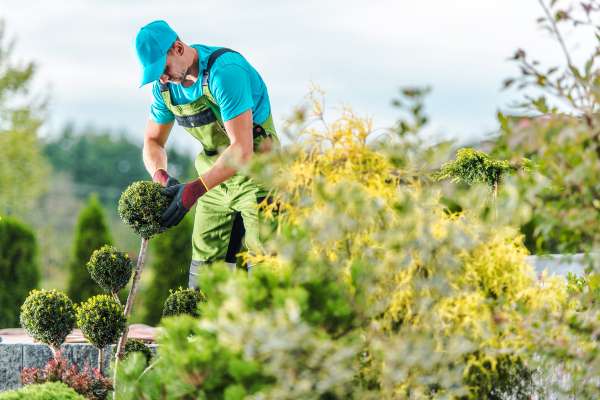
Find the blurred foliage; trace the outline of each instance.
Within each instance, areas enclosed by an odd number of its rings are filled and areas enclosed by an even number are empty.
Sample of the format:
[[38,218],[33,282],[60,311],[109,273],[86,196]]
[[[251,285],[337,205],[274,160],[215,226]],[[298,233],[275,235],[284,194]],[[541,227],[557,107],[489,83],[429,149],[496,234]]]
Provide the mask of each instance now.
[[97,197],[93,195],[90,196],[84,209],[80,212],[76,228],[73,245],[72,256],[69,267],[68,293],[75,303],[81,302],[96,294],[102,292],[90,275],[86,266],[94,251],[112,243],[112,238],[107,225],[102,207]]
[[143,302],[144,314],[143,322],[150,325],[156,325],[161,320],[164,304],[171,289],[187,286],[189,268],[191,260],[192,247],[193,213],[190,212],[178,225],[159,235],[149,243],[150,253],[149,269],[152,273],[149,281],[141,287],[142,293],[140,297]]
[[[92,192],[99,192],[101,201],[106,205],[114,209],[122,191],[130,184],[135,181],[149,179],[142,160],[142,149],[141,145],[131,140],[129,134],[125,132],[117,133],[92,127],[83,128],[78,131],[71,125],[67,125],[57,137],[50,139],[45,143],[44,152],[56,170],[69,173],[78,188],[78,196],[85,198]],[[167,152],[168,157],[170,174],[179,178],[185,180],[193,173],[193,159],[188,155],[170,147]]]
[[15,43],[6,36],[4,23],[0,19],[0,189],[0,214],[14,215],[23,217],[43,192],[48,175],[48,166],[42,154],[38,136],[38,130],[42,123],[45,116],[45,100],[36,95],[30,94],[30,87],[37,67],[31,62],[22,64],[14,61],[12,55]]
[[0,221],[0,328],[9,328],[18,326],[19,318],[19,308],[31,290],[38,286],[40,278],[38,254],[38,248],[35,236],[31,229],[13,218],[3,217]]
[[6,392],[0,393],[0,399],[3,400],[66,400],[84,400],[85,398],[69,387],[65,384],[60,382],[47,382],[47,383],[28,385],[20,389]]
[[[419,146],[409,145],[415,157],[394,154],[379,140],[370,141],[370,123],[347,110],[332,124],[325,122],[319,102],[308,108],[317,111],[312,125],[304,122],[302,142],[256,160],[246,172],[273,189],[271,203],[261,204],[266,218],[277,222],[277,229],[264,244],[264,252],[245,256],[255,266],[249,275],[219,265],[203,271],[199,282],[209,301],[199,306],[200,318],[174,317],[164,319],[156,361],[147,370],[141,357],[131,357],[120,369],[118,393],[123,399],[146,398],[286,399],[309,398],[327,399],[438,398],[495,399],[512,397],[529,398],[545,388],[594,398],[592,385],[582,385],[599,363],[597,341],[572,321],[583,317],[579,305],[583,300],[560,278],[543,276],[539,282],[526,259],[528,253],[516,228],[509,226],[516,216],[527,215],[510,180],[497,198],[498,219],[485,218],[479,185],[469,189],[457,199],[471,206],[460,214],[446,214],[439,187],[410,165],[411,175],[398,170],[396,160],[441,159],[447,155],[444,146],[417,156]],[[565,386],[545,373],[548,365],[559,367],[572,378]],[[586,359],[561,355],[586,349]],[[596,328],[599,320],[586,316],[584,322]],[[395,153],[402,151],[402,140],[391,143]]]
[[[564,55],[562,65],[544,66],[522,49],[517,50],[512,58],[519,68],[520,75],[504,81],[504,87],[524,91],[523,101],[517,104],[520,114],[511,115],[498,114],[501,130],[499,137],[492,146],[492,155],[513,161],[523,157],[529,158],[535,167],[533,173],[519,177],[517,184],[522,194],[523,200],[533,208],[531,218],[523,227],[530,250],[541,253],[558,252],[579,252],[597,249],[600,243],[600,181],[597,176],[600,159],[600,119],[598,114],[600,95],[600,70],[597,65],[600,54],[600,24],[598,20],[600,5],[597,1],[570,2],[560,1],[541,1],[544,13],[538,20],[540,27],[549,33]],[[574,29],[591,37],[596,46],[579,66],[572,54],[573,44],[568,42],[569,35]]]

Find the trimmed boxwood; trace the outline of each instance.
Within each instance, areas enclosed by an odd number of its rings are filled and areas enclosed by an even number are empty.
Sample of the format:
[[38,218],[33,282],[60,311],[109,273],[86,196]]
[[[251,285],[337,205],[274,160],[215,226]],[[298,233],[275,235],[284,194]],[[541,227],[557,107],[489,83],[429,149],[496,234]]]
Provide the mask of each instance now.
[[49,382],[41,384],[35,384],[29,385],[17,390],[0,393],[0,400],[85,400],[85,397],[81,396],[74,390],[63,383],[59,382]]
[[127,253],[118,251],[114,246],[106,245],[94,251],[87,264],[87,268],[94,281],[105,291],[111,293],[116,293],[128,284],[132,272],[133,264]]
[[162,186],[158,183],[147,181],[138,181],[130,185],[122,194],[119,200],[118,209],[120,218],[138,234],[145,239],[162,232],[166,229],[161,225],[160,220],[162,215],[167,208],[170,202],[169,198],[162,193]]
[[64,341],[66,337],[73,329],[75,325],[75,314],[74,305],[67,295],[60,291],[56,290],[42,290],[32,290],[21,308],[21,316],[20,314],[21,325],[33,338],[54,348],[57,350]]
[[[124,352],[123,359],[127,358],[129,355],[135,352],[141,352],[145,358],[147,363],[149,363],[153,356],[152,350],[142,341],[138,339],[128,339],[126,343]],[[116,346],[112,354],[115,354],[117,349],[116,350]]]
[[163,316],[173,316],[185,314],[196,317],[200,316],[197,309],[200,302],[206,301],[205,295],[200,291],[195,289],[185,288],[181,288],[181,287],[174,291],[171,290],[169,296],[165,302],[163,312]]
[[77,308],[77,324],[88,341],[98,348],[103,348],[108,345],[116,343],[119,337],[125,329],[126,321],[123,312],[123,306],[117,302],[114,298],[109,295],[97,295],[80,304]]

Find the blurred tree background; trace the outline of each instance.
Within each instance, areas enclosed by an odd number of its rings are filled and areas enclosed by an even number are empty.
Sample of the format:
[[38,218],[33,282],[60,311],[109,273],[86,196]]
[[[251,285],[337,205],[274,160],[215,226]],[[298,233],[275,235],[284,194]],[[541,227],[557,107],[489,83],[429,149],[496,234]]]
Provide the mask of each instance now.
[[[31,89],[37,66],[34,62],[16,62],[13,52],[17,40],[6,33],[5,24],[0,21],[0,218],[11,217],[11,224],[19,224],[23,230],[31,231],[33,241],[37,242],[37,251],[28,253],[26,260],[41,278],[33,280],[33,287],[54,288],[71,291],[76,301],[85,300],[90,294],[85,291],[86,284],[69,283],[76,275],[89,276],[84,265],[95,244],[112,240],[121,250],[127,251],[135,260],[140,240],[118,219],[116,207],[120,194],[132,181],[149,179],[142,160],[141,136],[137,142],[128,131],[113,131],[92,126],[83,127],[67,124],[57,132],[49,131],[44,125],[49,100],[44,93],[33,93]],[[193,156],[171,146],[168,150],[169,172],[183,181],[195,176]],[[140,302],[133,319],[139,322],[145,314],[149,321],[155,321],[161,314],[148,316]],[[0,320],[0,329],[18,325],[15,313],[7,313],[12,316]],[[7,260],[0,269],[0,276],[10,275],[12,268]],[[182,261],[184,265],[176,266],[180,270],[187,270],[189,261]],[[149,282],[154,279],[150,273],[143,277]],[[189,237],[182,246],[189,247]],[[80,214],[82,219],[77,227],[77,219]],[[98,234],[99,224],[104,233]],[[184,260],[186,255],[180,255],[179,259]],[[92,194],[97,198],[88,200]],[[154,245],[149,250],[154,253]]]
[[[531,211],[529,215],[515,215],[511,222],[521,228],[529,253],[572,253],[594,250],[600,242],[600,180],[596,179],[600,157],[600,134],[598,116],[600,77],[597,60],[600,47],[594,49],[580,65],[574,63],[560,29],[567,25],[589,30],[599,38],[595,19],[599,9],[588,2],[575,3],[566,10],[555,2],[548,2],[538,22],[555,40],[564,54],[563,64],[543,66],[532,54],[519,48],[511,57],[521,75],[504,80],[504,87],[523,92],[523,102],[498,114],[498,129],[495,136],[471,145],[490,153],[494,158],[518,162],[524,158],[532,160],[533,172],[508,178]],[[115,245],[136,259],[140,240],[117,218],[116,205],[120,193],[133,181],[150,179],[142,162],[141,139],[126,131],[113,131],[94,126],[79,127],[69,123],[57,131],[47,131],[44,122],[47,116],[47,94],[31,92],[32,82],[35,78],[36,66],[32,61],[16,62],[13,53],[15,43],[0,21],[0,218],[8,216],[32,231],[38,245],[39,287],[67,290],[69,266],[83,268],[84,256],[74,257],[76,237],[87,233],[76,229],[77,218],[92,192],[98,196],[97,208]],[[400,184],[418,178],[426,185],[433,184],[428,177],[442,162],[453,158],[457,143],[426,143],[421,133],[431,118],[425,113],[425,101],[430,88],[410,88],[401,89],[400,98],[392,102],[402,116],[391,132],[403,149],[386,155],[394,165]],[[189,240],[183,241],[191,228],[187,221],[180,229],[169,232],[150,244],[150,273],[145,273],[143,285],[149,298],[135,307],[134,321],[157,322],[161,299],[167,294],[169,286],[185,285]],[[183,182],[195,175],[192,155],[171,146],[168,151],[169,171]],[[467,186],[441,184],[441,200],[451,212],[468,209],[473,205],[464,202]],[[291,119],[303,126],[307,111],[298,108]],[[446,160],[432,160],[432,154],[439,155],[440,149],[446,151]],[[161,278],[165,271],[176,271],[168,280]],[[282,125],[283,134],[289,129]]]

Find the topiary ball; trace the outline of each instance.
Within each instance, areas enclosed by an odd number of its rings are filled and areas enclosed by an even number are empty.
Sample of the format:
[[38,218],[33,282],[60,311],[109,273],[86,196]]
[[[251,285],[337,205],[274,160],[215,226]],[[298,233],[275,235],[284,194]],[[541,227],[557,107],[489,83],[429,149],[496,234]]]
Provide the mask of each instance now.
[[80,304],[77,308],[77,323],[83,334],[90,343],[99,348],[103,348],[108,345],[116,343],[118,339],[125,329],[126,322],[123,306],[117,302],[114,298],[109,295],[97,295]]
[[57,349],[64,341],[66,337],[73,329],[75,325],[75,314],[74,305],[67,295],[60,291],[54,290],[36,290],[31,291],[21,307],[20,319],[21,325],[27,332],[31,336],[38,341],[49,345]]
[[123,252],[119,252],[114,246],[106,245],[99,249],[95,250],[91,256],[87,264],[87,268],[93,280],[104,290],[110,293],[116,293],[124,287],[128,282],[131,276],[133,266],[132,262],[127,254]]
[[197,309],[199,303],[206,301],[206,296],[200,291],[195,289],[181,288],[174,291],[170,290],[170,294],[165,302],[163,310],[163,316],[173,316],[187,314],[196,317],[200,316]]
[[[147,363],[151,361],[153,354],[151,350],[143,341],[136,339],[128,339],[126,343],[123,355],[123,359],[127,358],[129,354],[136,352],[142,353],[145,358]],[[116,346],[113,352],[113,355],[116,354]]]
[[158,183],[147,181],[138,181],[130,185],[122,194],[119,200],[118,211],[121,219],[143,238],[149,238],[154,235],[162,232],[166,230],[160,223],[161,216],[167,208],[170,203],[170,199],[162,193],[162,186]]

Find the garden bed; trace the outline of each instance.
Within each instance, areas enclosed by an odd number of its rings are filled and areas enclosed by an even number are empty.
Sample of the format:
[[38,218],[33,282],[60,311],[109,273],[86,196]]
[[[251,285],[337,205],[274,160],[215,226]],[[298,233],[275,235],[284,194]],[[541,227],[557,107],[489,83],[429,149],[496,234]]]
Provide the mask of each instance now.
[[[42,368],[52,356],[51,350],[47,345],[35,343],[33,339],[22,329],[2,329],[0,333],[0,392],[21,387],[20,374],[21,370],[26,367]],[[62,354],[71,362],[75,364],[81,369],[88,364],[94,367],[98,356],[98,350],[87,342],[79,329],[75,329],[67,338],[61,349]],[[156,333],[156,328],[139,324],[135,324],[130,326],[129,337],[153,343]],[[109,366],[112,355],[112,349],[105,351],[105,369]]]

